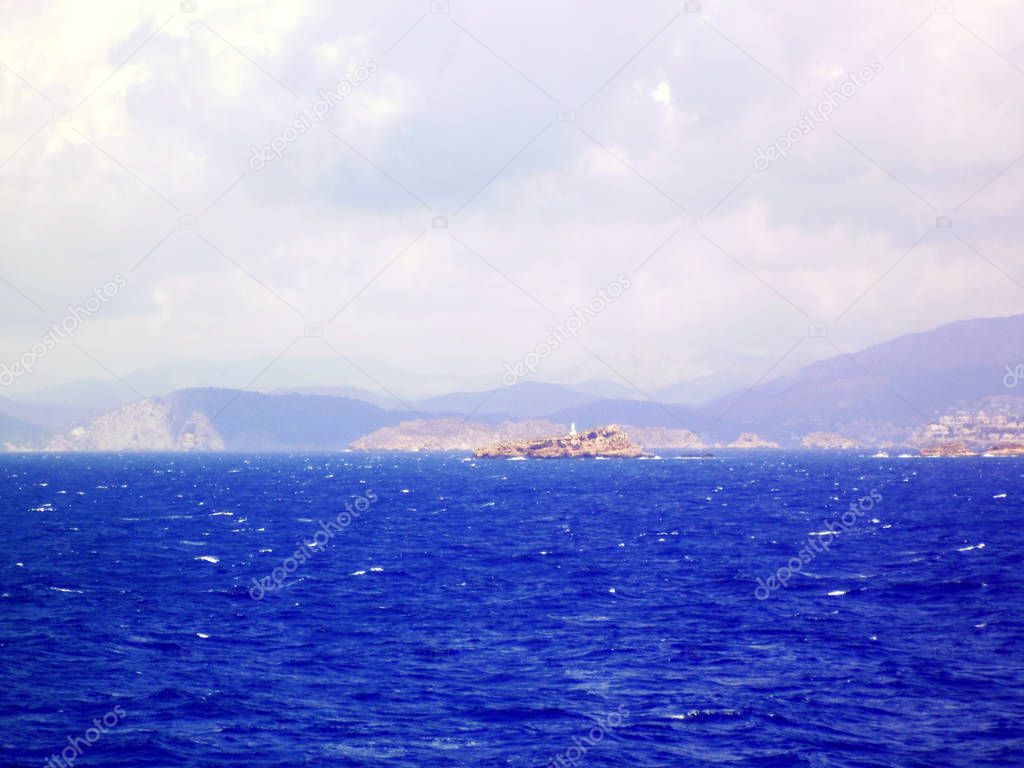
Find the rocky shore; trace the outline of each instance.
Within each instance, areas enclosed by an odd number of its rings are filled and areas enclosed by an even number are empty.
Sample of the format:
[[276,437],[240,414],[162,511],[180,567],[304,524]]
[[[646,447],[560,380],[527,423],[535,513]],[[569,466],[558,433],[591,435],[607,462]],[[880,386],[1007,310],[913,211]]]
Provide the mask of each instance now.
[[922,447],[919,453],[925,457],[954,457],[975,456],[978,454],[971,450],[969,446],[962,442],[952,442]]
[[496,443],[475,449],[473,454],[478,458],[636,458],[643,455],[643,451],[631,442],[627,434],[618,425],[609,425],[578,433],[540,439]]
[[989,456],[1024,456],[1024,444],[1006,444],[991,447],[987,450],[984,455]]
[[404,421],[395,426],[379,429],[351,443],[349,447],[355,451],[390,452],[446,451],[470,451],[480,445],[512,442],[537,439],[566,430],[566,425],[541,420],[520,422],[506,421],[497,426],[458,418]]

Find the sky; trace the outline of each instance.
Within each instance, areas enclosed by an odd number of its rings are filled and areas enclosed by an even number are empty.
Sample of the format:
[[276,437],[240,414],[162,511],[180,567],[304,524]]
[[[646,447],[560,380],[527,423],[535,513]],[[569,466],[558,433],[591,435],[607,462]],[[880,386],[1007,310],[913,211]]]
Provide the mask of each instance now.
[[70,2],[0,2],[0,364],[29,363],[0,381],[10,398],[84,379],[111,379],[139,394],[180,385],[242,386],[263,391],[286,385],[347,384],[411,395],[500,386],[520,364],[521,380],[613,382],[625,391],[694,400],[794,370],[803,364],[960,319],[1020,313],[1024,304],[1024,265],[1019,245],[1024,219],[1024,5],[1006,0],[805,2],[467,2]]

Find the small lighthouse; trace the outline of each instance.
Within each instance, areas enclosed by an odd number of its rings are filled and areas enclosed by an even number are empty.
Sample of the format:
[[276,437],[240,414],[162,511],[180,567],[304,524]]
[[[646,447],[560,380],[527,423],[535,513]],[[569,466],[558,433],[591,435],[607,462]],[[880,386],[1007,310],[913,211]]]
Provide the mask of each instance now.
[[574,421],[571,425],[570,436],[575,437],[578,435],[577,431],[576,426]]

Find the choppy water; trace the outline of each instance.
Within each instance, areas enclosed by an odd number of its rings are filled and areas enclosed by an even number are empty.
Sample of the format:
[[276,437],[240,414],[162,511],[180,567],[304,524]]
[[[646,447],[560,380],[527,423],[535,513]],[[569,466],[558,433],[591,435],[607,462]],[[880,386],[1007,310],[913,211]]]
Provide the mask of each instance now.
[[[928,460],[749,454],[702,461],[475,462],[456,457],[342,456],[9,456],[0,465],[0,765],[39,766],[66,747],[78,766],[1024,766],[1024,461],[996,459]],[[839,536],[825,535],[828,523],[874,490],[872,504]],[[312,544],[320,521],[336,522],[327,543],[282,566],[303,544]],[[754,590],[796,556],[785,588]],[[376,497],[346,517],[343,504]]]

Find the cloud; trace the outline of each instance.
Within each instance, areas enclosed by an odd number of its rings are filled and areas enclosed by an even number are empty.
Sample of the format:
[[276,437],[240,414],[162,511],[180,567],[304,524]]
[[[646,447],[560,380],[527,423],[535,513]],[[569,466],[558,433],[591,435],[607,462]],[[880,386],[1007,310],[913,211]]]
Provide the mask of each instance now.
[[660,81],[653,91],[651,91],[650,96],[657,102],[666,105],[671,105],[672,101],[671,86],[665,81]]
[[[62,309],[120,271],[129,285],[81,334],[92,359],[69,347],[49,356],[23,387],[130,371],[176,360],[273,362],[309,322],[325,323],[328,342],[377,371],[386,385],[410,391],[426,380],[457,386],[486,380],[542,340],[547,324],[620,273],[636,274],[633,287],[580,335],[613,371],[574,344],[548,362],[552,374],[626,379],[646,389],[743,367],[752,383],[817,321],[828,323],[834,344],[849,350],[956,319],[1020,311],[1024,270],[1019,251],[1024,113],[1017,95],[1024,80],[1023,12],[1015,3],[957,3],[955,14],[933,13],[934,4],[832,3],[810,15],[797,3],[704,3],[701,15],[655,4],[627,11],[618,3],[527,4],[489,8],[453,2],[449,14],[396,2],[341,9],[327,3],[199,3],[194,14],[120,3],[103,11],[72,2],[4,7],[0,86],[0,358],[15,358]],[[874,59],[881,63],[879,74],[763,173],[753,166],[757,151],[784,135],[829,89]],[[301,112],[368,58],[378,70],[261,171],[249,168],[250,153],[282,133]],[[287,353],[289,375],[313,377],[331,350],[304,342]],[[808,342],[782,368],[836,352]],[[952,217],[953,228],[934,228],[943,214]],[[53,120],[59,108],[69,108],[71,121]],[[448,217],[446,230],[430,226],[435,216]]]

